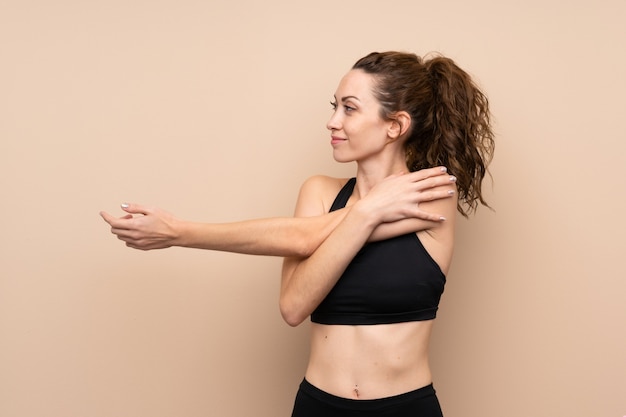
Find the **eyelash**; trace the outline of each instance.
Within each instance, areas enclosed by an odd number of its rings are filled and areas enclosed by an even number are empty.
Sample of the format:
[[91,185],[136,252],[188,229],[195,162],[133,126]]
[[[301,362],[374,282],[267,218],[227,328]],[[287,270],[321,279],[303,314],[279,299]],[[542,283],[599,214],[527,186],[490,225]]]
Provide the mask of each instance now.
[[[345,111],[349,113],[350,112],[354,110],[357,110],[353,107],[344,105],[344,107]],[[333,109],[334,110],[336,111],[338,106],[337,102],[335,102],[331,101],[330,103]]]

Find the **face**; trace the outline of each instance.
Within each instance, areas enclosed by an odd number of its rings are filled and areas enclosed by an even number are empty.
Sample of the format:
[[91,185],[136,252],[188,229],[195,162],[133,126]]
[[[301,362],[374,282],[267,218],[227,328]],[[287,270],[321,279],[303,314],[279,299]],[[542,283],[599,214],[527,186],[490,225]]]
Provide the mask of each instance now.
[[333,157],[339,162],[362,161],[369,158],[373,158],[381,152],[390,140],[388,135],[391,122],[383,120],[380,115],[381,104],[373,95],[374,80],[373,76],[360,70],[351,70],[341,81],[337,89],[333,103],[333,114],[327,124],[327,128],[331,131],[331,144],[333,148]]

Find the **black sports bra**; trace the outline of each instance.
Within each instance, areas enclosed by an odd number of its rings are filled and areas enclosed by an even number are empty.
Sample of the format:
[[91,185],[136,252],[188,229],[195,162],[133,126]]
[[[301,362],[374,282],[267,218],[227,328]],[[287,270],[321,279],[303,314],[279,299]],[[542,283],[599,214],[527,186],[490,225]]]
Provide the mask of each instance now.
[[[390,239],[366,244],[359,252],[348,266],[334,287],[311,315],[311,321],[319,324],[364,325],[384,324],[434,319],[446,280],[445,276],[438,265],[428,253],[415,233],[411,233]],[[345,206],[353,191],[357,179],[351,178],[338,194],[330,210],[334,211]]]

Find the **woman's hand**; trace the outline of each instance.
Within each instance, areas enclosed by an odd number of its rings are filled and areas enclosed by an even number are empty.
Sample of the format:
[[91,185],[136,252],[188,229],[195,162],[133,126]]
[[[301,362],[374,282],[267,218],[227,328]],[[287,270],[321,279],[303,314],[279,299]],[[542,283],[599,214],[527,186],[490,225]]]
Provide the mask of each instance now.
[[178,228],[181,222],[172,215],[162,210],[155,208],[149,208],[134,204],[122,204],[122,209],[130,214],[117,218],[105,212],[99,213],[102,217],[111,227],[111,232],[116,235],[121,240],[125,242],[128,247],[143,250],[158,249],[167,248],[176,245],[179,237]]
[[388,177],[374,187],[355,204],[355,208],[374,214],[381,223],[390,223],[408,219],[418,219],[437,222],[446,220],[439,214],[425,211],[420,208],[420,204],[436,200],[449,198],[454,195],[456,178],[447,174],[446,168],[438,167],[409,173],[392,175]]

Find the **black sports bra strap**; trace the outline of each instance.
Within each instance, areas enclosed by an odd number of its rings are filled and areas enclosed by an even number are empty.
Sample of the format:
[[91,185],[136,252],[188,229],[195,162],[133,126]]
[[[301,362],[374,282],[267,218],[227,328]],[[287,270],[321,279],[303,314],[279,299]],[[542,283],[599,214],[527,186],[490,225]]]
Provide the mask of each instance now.
[[340,191],[334,201],[330,209],[330,212],[340,209],[346,206],[347,202],[352,194],[356,183],[356,178],[350,178]]

